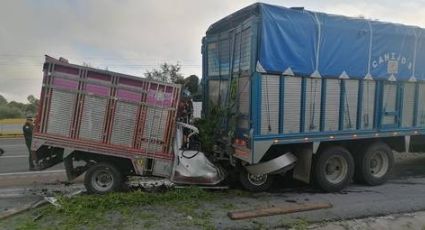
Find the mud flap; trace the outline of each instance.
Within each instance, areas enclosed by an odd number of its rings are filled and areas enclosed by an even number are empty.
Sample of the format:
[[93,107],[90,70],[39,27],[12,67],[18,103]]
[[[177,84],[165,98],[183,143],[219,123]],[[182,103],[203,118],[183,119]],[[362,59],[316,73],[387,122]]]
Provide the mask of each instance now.
[[306,183],[310,183],[310,176],[311,172],[312,158],[313,153],[310,148],[309,150],[308,148],[297,153],[297,156],[298,160],[296,165],[294,169],[293,178]]

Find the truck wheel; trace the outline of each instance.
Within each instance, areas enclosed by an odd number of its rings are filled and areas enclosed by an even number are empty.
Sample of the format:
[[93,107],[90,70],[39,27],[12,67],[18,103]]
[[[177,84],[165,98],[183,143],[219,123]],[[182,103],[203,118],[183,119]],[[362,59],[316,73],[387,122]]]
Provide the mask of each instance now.
[[88,193],[99,194],[105,194],[111,192],[119,191],[123,182],[123,177],[119,170],[113,165],[105,162],[101,162],[94,165],[87,170],[84,180],[84,184],[86,188]]
[[320,153],[315,160],[313,175],[316,183],[318,187],[327,192],[337,192],[343,189],[351,182],[354,172],[354,161],[349,151],[342,147],[338,146],[334,146],[327,149]]
[[243,187],[244,188],[249,191],[254,192],[263,192],[268,190],[271,186],[274,180],[274,176],[272,175],[267,174],[261,175],[255,175],[248,173],[245,169],[241,169],[239,179]]
[[390,147],[384,143],[374,143],[368,147],[365,151],[360,152],[356,158],[356,166],[355,177],[357,181],[371,186],[380,185],[384,183],[388,180],[388,176],[393,166],[394,162],[394,158],[393,153]]
[[1,157],[4,153],[4,150],[0,148],[0,155]]

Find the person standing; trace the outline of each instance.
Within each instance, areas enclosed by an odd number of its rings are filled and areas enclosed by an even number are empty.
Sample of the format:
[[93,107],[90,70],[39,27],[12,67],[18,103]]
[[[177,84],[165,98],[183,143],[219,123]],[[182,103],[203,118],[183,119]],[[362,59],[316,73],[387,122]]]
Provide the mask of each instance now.
[[32,140],[33,124],[33,120],[31,117],[27,117],[26,121],[23,127],[23,134],[25,139],[25,143],[29,152],[29,170],[35,170],[34,160],[32,156],[31,148]]

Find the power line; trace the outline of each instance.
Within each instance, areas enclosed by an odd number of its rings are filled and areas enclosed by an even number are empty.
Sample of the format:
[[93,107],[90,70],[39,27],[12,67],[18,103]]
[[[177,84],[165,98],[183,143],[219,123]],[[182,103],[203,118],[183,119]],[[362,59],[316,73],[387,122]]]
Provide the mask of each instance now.
[[[73,55],[60,54],[62,55],[57,55],[69,59],[91,59],[112,60],[142,60],[145,62],[149,62],[153,61],[158,62],[162,62],[167,61],[163,59],[165,58],[150,58],[130,57],[126,57],[106,56],[102,55],[84,56],[79,56],[77,57]],[[0,57],[15,57],[20,58],[18,57],[29,58],[35,58],[40,59],[45,57],[42,55],[36,55],[16,54],[0,54]],[[189,62],[193,62],[191,63],[198,62],[195,60],[171,60],[174,62],[184,62],[188,63]]]

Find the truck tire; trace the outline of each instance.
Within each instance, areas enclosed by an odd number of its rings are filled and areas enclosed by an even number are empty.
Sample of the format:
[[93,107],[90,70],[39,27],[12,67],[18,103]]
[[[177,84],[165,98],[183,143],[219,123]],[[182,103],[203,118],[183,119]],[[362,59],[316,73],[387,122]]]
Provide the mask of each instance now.
[[244,189],[245,189],[251,192],[262,192],[266,191],[270,188],[273,183],[274,179],[274,176],[269,174],[261,175],[253,175],[249,173],[244,169],[241,169],[240,172],[239,176],[239,180]]
[[112,192],[120,191],[123,182],[123,178],[121,173],[114,165],[105,162],[101,162],[94,165],[87,170],[84,180],[84,184],[86,188],[88,193],[93,194],[104,194]]
[[326,192],[337,192],[345,188],[351,182],[354,172],[354,162],[353,158],[348,150],[343,147],[338,146],[334,146],[326,149],[322,152],[317,155],[314,163],[313,174],[314,181],[319,188]]
[[4,150],[0,148],[0,155],[1,157],[4,153]]
[[369,145],[365,150],[360,152],[356,157],[356,164],[355,177],[356,181],[368,185],[373,186],[380,185],[384,183],[388,180],[389,173],[393,166],[394,162],[394,158],[392,150],[387,144],[379,142]]

